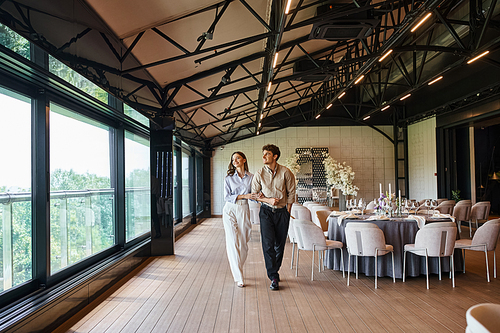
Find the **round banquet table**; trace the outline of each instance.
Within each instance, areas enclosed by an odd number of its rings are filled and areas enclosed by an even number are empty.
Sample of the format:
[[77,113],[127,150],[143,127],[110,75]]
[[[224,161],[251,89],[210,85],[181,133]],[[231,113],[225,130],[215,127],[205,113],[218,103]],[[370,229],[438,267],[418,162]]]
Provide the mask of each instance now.
[[[330,216],[328,219],[329,224],[328,229],[328,239],[340,241],[344,243],[344,247],[342,249],[344,257],[344,268],[347,272],[348,262],[348,254],[346,248],[345,229],[346,223],[365,222],[375,223],[384,233],[386,244],[392,245],[394,249],[395,272],[396,278],[402,278],[404,244],[414,244],[416,234],[419,229],[417,223],[414,219],[402,218],[392,218],[389,220],[363,220],[369,216],[361,216],[357,219],[344,219],[339,226],[336,216]],[[425,257],[416,255],[408,252],[406,266],[406,276],[418,276],[426,273],[425,266]],[[378,277],[388,276],[392,277],[392,262],[390,252],[389,254],[378,257]],[[374,276],[375,269],[374,264],[375,257],[359,257],[358,262],[359,273],[363,273],[368,276]],[[325,259],[325,265],[330,269],[341,270],[340,252],[337,250],[328,250]],[[429,257],[429,269],[430,273],[439,274],[439,258],[435,257]],[[455,250],[454,255],[454,265],[455,271],[461,270],[462,264],[462,254],[460,250]],[[450,261],[448,257],[441,258],[442,272],[449,272],[450,268]],[[449,222],[451,219],[443,218],[428,218],[426,223],[435,222]],[[356,256],[351,255],[351,272],[354,272]]]

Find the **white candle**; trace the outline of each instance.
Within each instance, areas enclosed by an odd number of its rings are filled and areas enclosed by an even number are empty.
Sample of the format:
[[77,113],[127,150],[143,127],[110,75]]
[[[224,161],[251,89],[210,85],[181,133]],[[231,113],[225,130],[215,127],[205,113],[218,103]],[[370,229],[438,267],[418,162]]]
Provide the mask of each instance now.
[[379,183],[379,190],[380,188],[379,193],[380,191],[380,196],[382,196],[382,185],[383,184]]
[[392,193],[391,188],[391,183],[389,183],[389,195]]
[[399,190],[399,204],[401,207],[401,190]]

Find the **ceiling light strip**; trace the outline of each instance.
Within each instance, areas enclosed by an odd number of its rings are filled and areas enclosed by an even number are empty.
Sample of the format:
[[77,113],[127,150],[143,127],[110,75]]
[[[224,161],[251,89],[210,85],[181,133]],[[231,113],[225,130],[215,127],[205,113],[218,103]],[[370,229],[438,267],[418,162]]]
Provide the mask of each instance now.
[[386,54],[381,57],[378,61],[381,62],[389,55],[394,51],[391,49],[387,51]]
[[441,76],[428,83],[428,85],[431,85],[436,82],[444,78],[442,77],[444,76]]
[[421,26],[432,14],[430,11],[418,24],[411,29],[411,32],[413,32]]
[[473,58],[468,61],[467,60],[467,64],[470,64],[480,58],[488,54],[489,52],[490,51],[486,51],[481,54]]

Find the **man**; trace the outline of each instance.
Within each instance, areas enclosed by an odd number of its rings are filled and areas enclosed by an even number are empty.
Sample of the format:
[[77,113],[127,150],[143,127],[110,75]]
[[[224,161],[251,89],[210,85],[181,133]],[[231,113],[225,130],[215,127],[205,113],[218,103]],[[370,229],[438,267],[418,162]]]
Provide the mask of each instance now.
[[264,167],[257,171],[254,176],[252,183],[252,193],[261,193],[258,200],[262,202],[259,214],[260,221],[262,245],[266,268],[268,277],[271,281],[270,290],[279,290],[279,270],[281,266],[283,257],[285,244],[289,226],[290,212],[293,203],[295,199],[295,188],[296,186],[294,174],[287,168],[277,163],[280,156],[280,151],[278,147],[271,144],[263,146],[263,159]]

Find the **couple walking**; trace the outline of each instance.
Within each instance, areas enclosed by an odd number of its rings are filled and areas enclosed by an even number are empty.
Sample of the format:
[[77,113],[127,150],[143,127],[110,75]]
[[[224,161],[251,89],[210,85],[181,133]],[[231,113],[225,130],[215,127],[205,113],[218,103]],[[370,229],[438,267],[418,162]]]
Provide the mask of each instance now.
[[279,290],[279,269],[282,262],[289,223],[291,206],[295,199],[295,177],[289,169],[277,163],[281,153],[277,146],[269,144],[262,148],[264,166],[253,175],[249,172],[246,157],[243,152],[236,152],[232,154],[226,177],[224,190],[226,203],[223,212],[223,220],[226,238],[226,247],[231,270],[235,281],[238,287],[244,287],[243,266],[247,256],[248,248],[247,243],[250,237],[251,227],[248,199],[261,202],[261,207],[259,212],[262,246],[267,274],[271,281],[270,290]]

